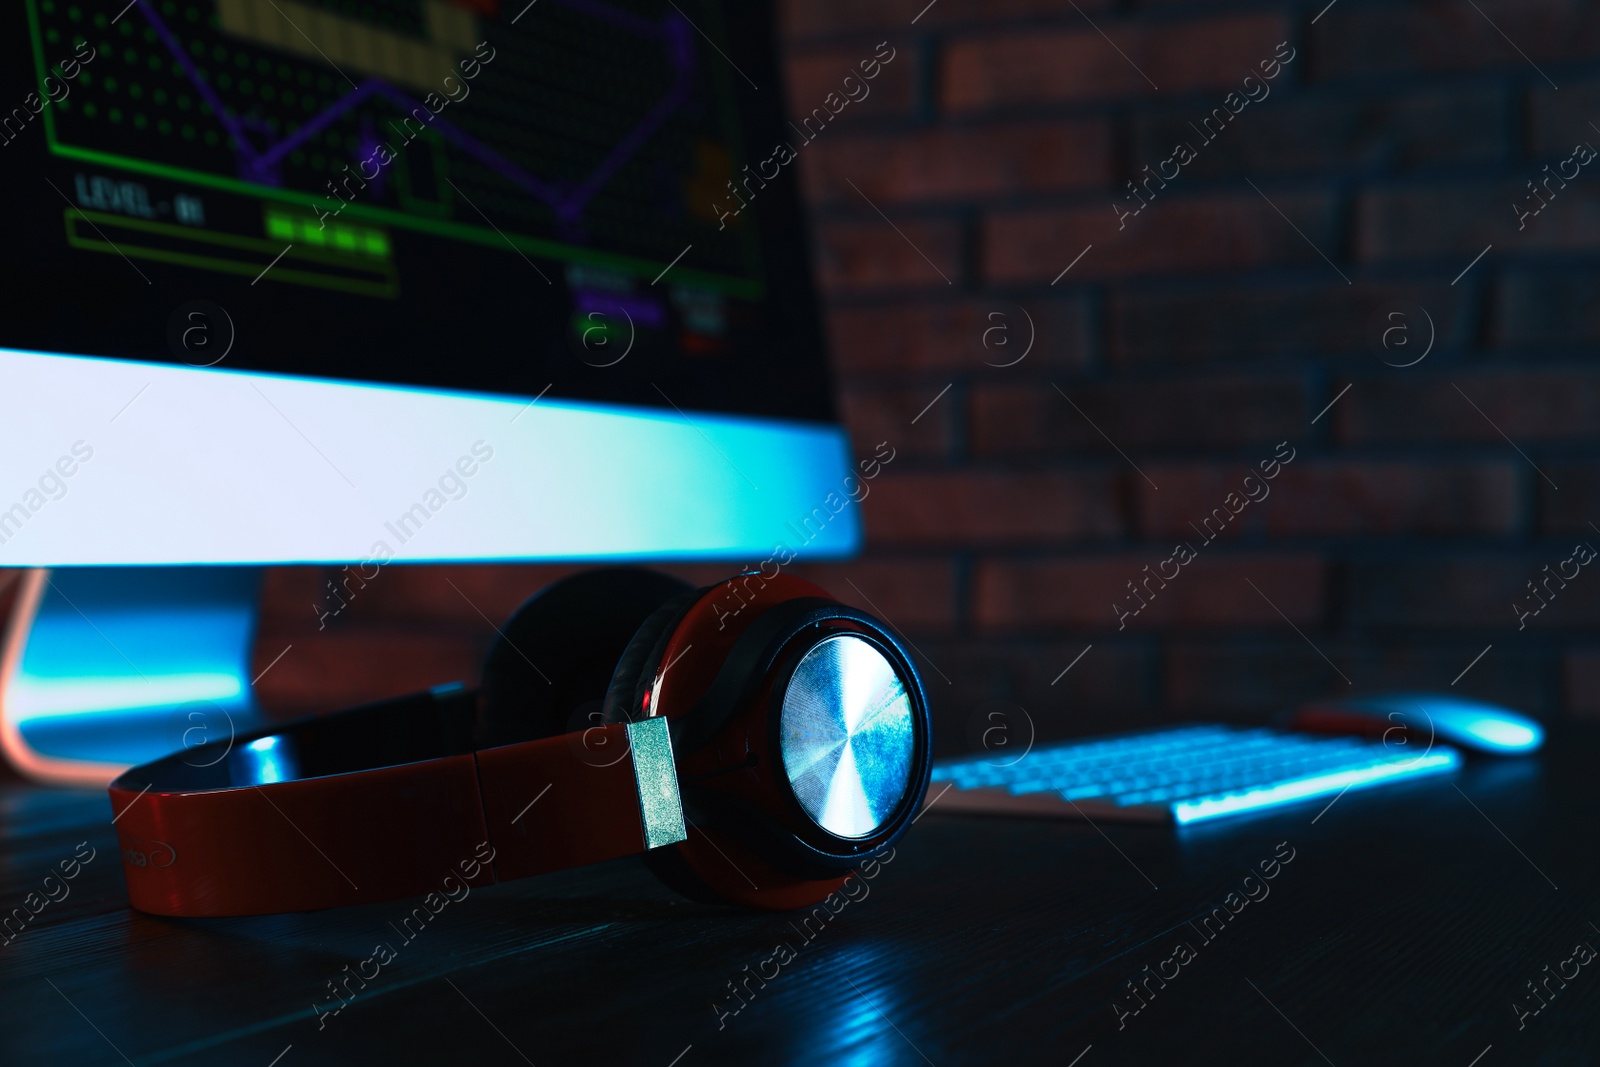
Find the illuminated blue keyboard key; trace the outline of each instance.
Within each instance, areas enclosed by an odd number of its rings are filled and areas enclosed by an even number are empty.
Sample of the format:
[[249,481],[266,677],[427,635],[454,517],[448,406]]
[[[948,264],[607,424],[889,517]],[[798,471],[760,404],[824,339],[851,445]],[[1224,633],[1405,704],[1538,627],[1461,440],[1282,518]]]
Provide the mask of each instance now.
[[1263,728],[1194,726],[1106,739],[1039,746],[1015,763],[1001,765],[973,758],[936,765],[933,780],[953,783],[940,799],[942,810],[984,812],[1026,811],[1030,814],[1057,812],[1067,817],[1131,818],[1185,823],[1262,810],[1337,793],[1453,771],[1460,763],[1459,753],[1440,745],[1418,755],[1364,739],[1287,734]]

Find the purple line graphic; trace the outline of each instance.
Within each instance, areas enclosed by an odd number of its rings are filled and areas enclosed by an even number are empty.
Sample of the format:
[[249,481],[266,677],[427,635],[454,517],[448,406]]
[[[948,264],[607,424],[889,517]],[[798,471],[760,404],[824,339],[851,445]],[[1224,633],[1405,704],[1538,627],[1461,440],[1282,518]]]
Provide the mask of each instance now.
[[[567,191],[532,174],[446,120],[432,115],[424,105],[381,78],[369,77],[285,137],[268,144],[269,127],[258,118],[233,116],[158,14],[151,0],[135,0],[136,6],[232,139],[241,178],[260,184],[281,186],[281,161],[366,100],[381,96],[409,115],[419,110],[430,117],[429,125],[463,151],[552,209],[563,229],[573,229],[586,206],[687,99],[697,63],[692,28],[678,12],[668,12],[658,23],[598,0],[553,0],[571,9],[631,33],[660,39],[675,73],[673,84],[581,183]],[[261,148],[251,138],[252,131],[262,139]]]

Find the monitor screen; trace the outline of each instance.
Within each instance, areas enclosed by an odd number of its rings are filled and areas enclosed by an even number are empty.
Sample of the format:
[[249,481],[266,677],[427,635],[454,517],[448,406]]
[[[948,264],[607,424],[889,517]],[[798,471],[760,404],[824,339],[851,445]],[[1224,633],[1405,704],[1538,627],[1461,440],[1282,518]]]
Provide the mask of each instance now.
[[13,75],[0,110],[0,182],[5,204],[0,348],[117,358],[516,395],[826,421],[833,416],[791,161],[797,136],[784,124],[768,3],[674,0],[157,0],[91,5],[69,0],[23,0],[0,16],[0,48]]
[[0,566],[394,560],[697,558],[760,560],[786,539],[796,554],[846,555],[860,541],[847,443],[834,418],[796,177],[803,134],[785,122],[770,3],[726,0],[135,0],[93,6],[72,0],[23,0],[0,15],[8,97],[0,101],[0,448]]

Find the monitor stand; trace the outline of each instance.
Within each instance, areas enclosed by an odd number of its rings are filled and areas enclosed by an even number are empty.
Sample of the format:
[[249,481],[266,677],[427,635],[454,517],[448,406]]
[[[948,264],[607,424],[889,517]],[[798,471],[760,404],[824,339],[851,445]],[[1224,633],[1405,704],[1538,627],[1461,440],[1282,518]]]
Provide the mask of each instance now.
[[[44,783],[91,787],[104,786],[129,766],[211,741],[230,741],[261,723],[249,676],[261,569],[257,567],[86,567],[16,570],[9,585],[0,577],[0,608],[11,602],[5,628],[0,634],[0,754],[22,774]],[[209,761],[225,750],[209,750],[194,758]]]

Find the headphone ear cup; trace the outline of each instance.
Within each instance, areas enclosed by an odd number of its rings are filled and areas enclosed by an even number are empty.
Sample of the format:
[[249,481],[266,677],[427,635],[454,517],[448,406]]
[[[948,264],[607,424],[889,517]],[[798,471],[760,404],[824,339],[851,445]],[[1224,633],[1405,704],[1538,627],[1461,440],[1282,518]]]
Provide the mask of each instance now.
[[[666,644],[682,619],[709,589],[693,589],[682,593],[663,604],[644,621],[619,658],[607,690],[602,710],[602,721],[609,723],[635,721],[647,717],[641,698],[643,682],[659,667]],[[697,874],[675,846],[647,851],[642,858],[646,866],[658,880],[687,899],[711,905],[725,905],[736,902]]]
[[665,603],[694,590],[689,584],[671,576],[639,568],[611,568],[581,573],[554,583],[525,601],[504,624],[484,663],[474,744],[484,749],[557,735],[598,724],[608,688],[619,662],[643,623]]
[[648,717],[647,709],[637,706],[640,682],[645,674],[654,669],[674,628],[705,590],[688,589],[659,606],[639,627],[617,659],[603,699],[600,721],[606,724],[635,721]]
[[645,852],[644,859],[647,869],[662,883],[685,898],[699,903],[724,906],[739,903],[709,884],[694,872],[677,847],[667,847]]

